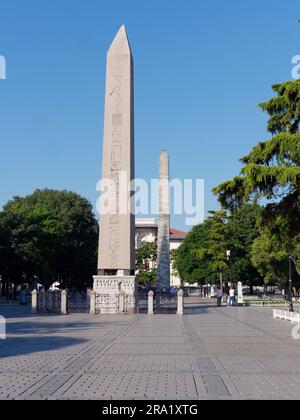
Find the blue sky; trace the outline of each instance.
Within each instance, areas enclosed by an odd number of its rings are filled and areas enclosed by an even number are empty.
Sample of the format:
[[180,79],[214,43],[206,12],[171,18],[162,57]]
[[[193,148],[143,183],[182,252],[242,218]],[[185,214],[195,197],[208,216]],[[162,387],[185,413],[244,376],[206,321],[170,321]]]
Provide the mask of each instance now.
[[[206,183],[205,205],[206,210],[219,208],[217,202],[210,192],[212,187],[237,174],[240,167],[238,159],[249,151],[256,142],[266,139],[266,116],[257,108],[257,104],[270,97],[272,83],[291,79],[292,57],[300,52],[300,25],[296,23],[300,13],[299,2],[295,0],[208,1],[190,0],[1,0],[0,53],[7,59],[7,80],[0,80],[0,207],[15,195],[24,195],[43,187],[73,190],[89,198],[94,204],[97,198],[96,184],[101,172],[101,159],[106,52],[120,25],[125,23],[134,55],[135,67],[136,165],[136,176],[148,179],[157,178],[159,154],[162,148],[167,148],[171,159],[171,176],[178,178],[204,178]],[[184,229],[184,217],[174,216],[171,223],[176,227]]]

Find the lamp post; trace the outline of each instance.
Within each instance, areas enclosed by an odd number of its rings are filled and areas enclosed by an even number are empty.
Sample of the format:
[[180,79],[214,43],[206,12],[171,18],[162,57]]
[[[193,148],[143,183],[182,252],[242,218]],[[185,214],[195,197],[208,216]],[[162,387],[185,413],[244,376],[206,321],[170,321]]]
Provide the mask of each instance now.
[[226,253],[227,260],[229,263],[229,272],[230,282],[232,285],[232,278],[231,263],[231,250],[227,250]]

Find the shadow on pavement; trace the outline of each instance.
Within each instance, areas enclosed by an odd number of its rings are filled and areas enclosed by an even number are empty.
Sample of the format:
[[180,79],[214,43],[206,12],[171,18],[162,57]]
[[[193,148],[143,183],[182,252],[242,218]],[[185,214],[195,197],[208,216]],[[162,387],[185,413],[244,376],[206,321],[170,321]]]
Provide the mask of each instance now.
[[186,315],[191,315],[209,313],[211,309],[218,309],[227,308],[227,305],[223,304],[220,308],[217,305],[216,299],[210,300],[192,297],[194,298],[187,298],[185,302],[184,309],[185,316]]
[[53,351],[64,348],[88,342],[88,340],[83,339],[71,338],[52,336],[44,336],[40,337],[16,337],[8,338],[5,340],[1,340],[0,345],[0,358],[5,358],[24,355],[34,353],[49,351]]
[[0,315],[1,315],[8,319],[13,318],[28,317],[32,315],[31,312],[31,308],[28,304],[28,306],[8,305],[0,305]]

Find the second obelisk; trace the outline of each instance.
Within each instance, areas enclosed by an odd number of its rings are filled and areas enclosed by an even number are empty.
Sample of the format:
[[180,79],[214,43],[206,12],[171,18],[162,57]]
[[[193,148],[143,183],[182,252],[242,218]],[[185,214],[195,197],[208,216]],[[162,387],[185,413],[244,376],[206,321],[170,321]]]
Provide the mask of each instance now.
[[170,200],[169,157],[165,149],[163,150],[160,156],[160,168],[159,191],[159,210],[158,233],[158,246],[157,269],[157,282],[158,290],[161,291],[166,290],[170,288]]
[[[134,126],[133,59],[125,28],[122,25],[108,52],[107,59],[104,130],[102,169],[102,195],[100,199],[100,228],[98,258],[98,275],[94,277],[94,291],[103,298],[99,298],[98,311],[102,313],[129,312],[134,310],[135,305],[134,296],[136,288],[135,281],[135,224],[134,205],[131,200],[134,176]],[[119,301],[120,293],[125,295],[126,307],[120,308]],[[103,296],[109,296],[108,303]],[[106,185],[108,192],[104,190]]]

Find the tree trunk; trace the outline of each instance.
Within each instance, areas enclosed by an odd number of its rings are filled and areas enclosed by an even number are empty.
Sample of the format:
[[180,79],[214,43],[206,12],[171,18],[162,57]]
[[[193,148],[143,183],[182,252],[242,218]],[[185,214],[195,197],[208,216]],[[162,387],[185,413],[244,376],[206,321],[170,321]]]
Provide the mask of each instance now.
[[220,269],[220,287],[223,292],[223,282],[224,284],[223,275],[223,269]]

